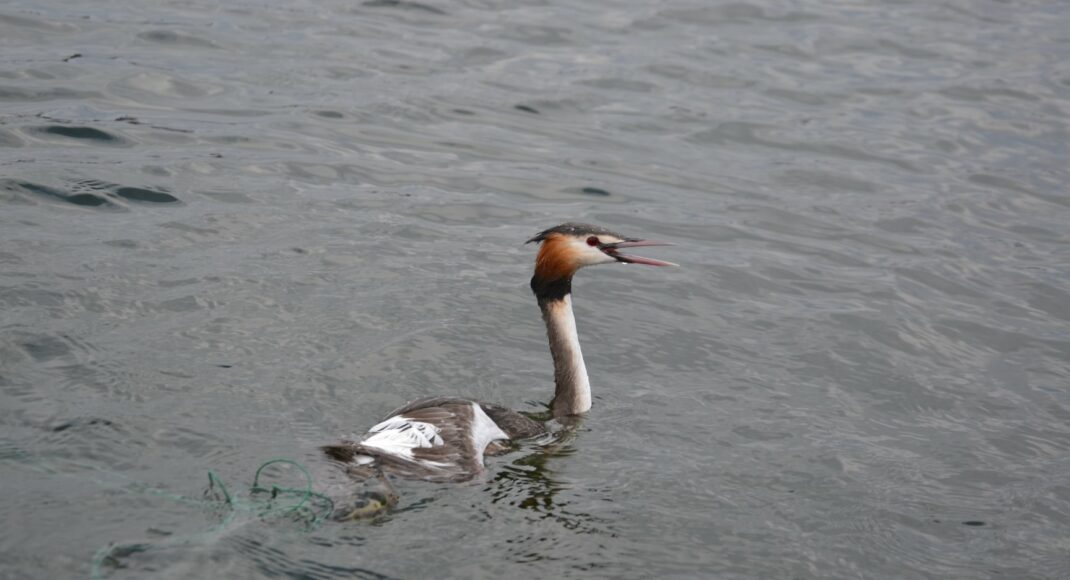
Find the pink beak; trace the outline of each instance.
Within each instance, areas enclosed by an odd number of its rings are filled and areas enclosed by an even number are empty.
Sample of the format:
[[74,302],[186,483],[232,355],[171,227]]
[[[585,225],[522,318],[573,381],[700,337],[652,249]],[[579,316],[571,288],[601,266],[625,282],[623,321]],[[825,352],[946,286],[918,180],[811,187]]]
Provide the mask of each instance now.
[[675,245],[671,243],[649,240],[628,240],[620,242],[607,244],[603,244],[601,248],[603,252],[623,263],[627,263],[642,264],[654,266],[678,266],[677,264],[665,261],[619,253],[618,250],[622,248],[653,246],[668,246]]

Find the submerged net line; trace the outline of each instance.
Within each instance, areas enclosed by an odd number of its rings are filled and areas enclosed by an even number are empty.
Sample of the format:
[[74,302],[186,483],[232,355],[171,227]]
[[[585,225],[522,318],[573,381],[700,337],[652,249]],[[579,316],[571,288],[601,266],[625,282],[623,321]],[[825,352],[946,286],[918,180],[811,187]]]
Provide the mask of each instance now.
[[[312,531],[329,518],[335,509],[334,501],[325,494],[314,491],[312,474],[302,463],[286,458],[274,458],[263,463],[257,468],[247,494],[243,496],[232,493],[220,475],[211,469],[207,473],[209,485],[200,499],[155,489],[119,473],[107,472],[135,484],[134,489],[127,487],[127,491],[143,493],[185,505],[207,509],[225,508],[227,512],[220,523],[208,530],[175,536],[163,541],[133,541],[111,542],[97,550],[92,558],[90,579],[101,580],[108,576],[107,568],[116,569],[122,567],[121,559],[133,554],[167,546],[208,542],[241,525],[235,521],[242,514],[250,515],[249,521],[275,520],[285,518],[300,524],[305,531]],[[262,483],[267,468],[284,464],[296,469],[304,479],[304,485],[293,487]],[[55,470],[39,464],[49,474],[76,477]],[[75,463],[78,467],[98,471],[105,471],[98,467]],[[104,481],[95,480],[103,486],[111,486]]]

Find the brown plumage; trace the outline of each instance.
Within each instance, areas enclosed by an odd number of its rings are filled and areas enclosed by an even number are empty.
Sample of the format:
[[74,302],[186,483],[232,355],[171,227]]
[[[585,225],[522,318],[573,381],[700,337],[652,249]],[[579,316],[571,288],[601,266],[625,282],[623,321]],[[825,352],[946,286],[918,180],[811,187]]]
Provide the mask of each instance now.
[[[321,447],[326,454],[336,460],[344,462],[355,462],[358,456],[368,457],[374,461],[352,465],[347,468],[348,473],[358,479],[371,478],[380,470],[407,479],[418,479],[440,482],[458,482],[470,480],[483,472],[482,458],[487,447],[477,449],[469,432],[473,427],[474,419],[473,404],[477,404],[511,440],[531,438],[548,432],[545,425],[526,416],[501,406],[477,402],[460,397],[434,397],[415,401],[396,409],[387,415],[385,420],[401,417],[411,422],[433,425],[442,444],[411,449],[412,458],[404,457],[380,448],[365,446],[361,442],[345,441]],[[499,446],[492,451],[500,454],[504,449]]]
[[536,258],[535,270],[534,275],[545,280],[569,279],[576,273],[577,265],[573,250],[569,242],[563,235],[554,233],[545,238],[541,245],[540,250]]

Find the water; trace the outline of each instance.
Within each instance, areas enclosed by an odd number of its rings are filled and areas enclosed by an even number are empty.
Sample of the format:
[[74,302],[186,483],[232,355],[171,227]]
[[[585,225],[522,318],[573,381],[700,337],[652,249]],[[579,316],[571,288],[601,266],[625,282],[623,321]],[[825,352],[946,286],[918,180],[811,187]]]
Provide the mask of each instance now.
[[[438,0],[154,2],[12,0],[0,7],[0,497],[0,577],[87,578],[95,553],[112,543],[121,548],[96,572],[105,577],[476,578],[480,577],[689,578],[1065,578],[1070,576],[1070,169],[1070,9],[1066,3],[1034,1],[556,1]],[[279,456],[315,462],[315,446],[364,429],[406,399],[459,393],[534,411],[551,397],[551,369],[538,310],[526,286],[534,250],[522,240],[568,218],[679,244],[646,252],[683,268],[601,267],[582,272],[574,284],[577,315],[596,400],[577,438],[550,454],[533,447],[490,461],[488,480],[470,485],[401,484],[402,508],[377,524],[325,525],[309,533],[281,522],[224,516],[159,494],[199,498],[213,469],[240,495],[260,463]]]

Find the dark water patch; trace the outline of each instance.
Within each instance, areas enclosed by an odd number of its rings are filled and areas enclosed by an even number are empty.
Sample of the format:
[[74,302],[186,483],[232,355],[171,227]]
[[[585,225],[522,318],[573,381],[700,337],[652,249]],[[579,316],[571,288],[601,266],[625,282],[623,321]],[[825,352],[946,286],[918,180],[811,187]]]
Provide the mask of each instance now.
[[763,93],[774,98],[791,101],[798,104],[812,106],[819,106],[828,105],[832,99],[826,96],[802,91],[783,89],[768,89]]
[[72,193],[48,186],[30,182],[10,180],[2,180],[0,184],[0,189],[8,191],[20,191],[52,199],[63,201],[70,204],[88,207],[119,207],[104,197],[90,193]]
[[79,100],[99,97],[99,94],[94,92],[79,91],[63,88],[29,89],[18,87],[0,86],[0,101],[21,102],[33,102],[64,99]]
[[209,139],[211,142],[222,145],[239,145],[257,142],[253,138],[239,135],[220,135],[222,136],[213,137]]
[[440,141],[436,143],[436,144],[446,148],[455,149],[460,149],[468,151],[474,151],[478,149],[474,146],[469,144],[461,143],[450,141]]
[[91,207],[97,207],[110,204],[108,200],[92,194],[85,193],[81,194],[75,194],[65,197],[63,200],[76,205]]
[[652,83],[627,79],[611,78],[602,78],[579,81],[577,84],[594,88],[607,89],[615,91],[630,91],[644,93],[654,92],[657,86]]
[[179,199],[167,193],[140,188],[134,187],[120,187],[115,190],[115,194],[125,199],[138,202],[157,203],[177,203]]
[[559,191],[570,196],[583,196],[602,197],[602,198],[611,196],[610,192],[604,189],[590,186],[584,187],[574,187],[564,188]]
[[84,180],[73,183],[70,191],[32,182],[11,180],[0,180],[0,190],[16,192],[24,192],[59,200],[75,205],[87,207],[100,207],[121,208],[110,197],[117,197],[140,203],[161,203],[168,204],[181,202],[178,198],[164,191],[139,187],[123,186],[96,180]]
[[1033,102],[1040,100],[1039,97],[1026,92],[998,86],[978,87],[963,86],[959,85],[940,90],[941,94],[953,99],[969,101],[986,101],[1000,97],[1004,97],[1023,100]]
[[68,32],[76,30],[75,26],[70,24],[29,17],[6,14],[0,14],[0,23],[19,28],[28,28],[42,30],[61,32]]
[[90,140],[108,144],[116,144],[126,141],[110,133],[90,127],[78,126],[51,125],[37,129],[40,133],[63,136],[68,138],[84,140]]
[[339,112],[327,110],[323,110],[319,111],[315,111],[315,115],[325,118],[334,119],[339,119],[344,118],[343,114]]
[[36,361],[41,362],[46,362],[58,358],[65,357],[71,353],[68,343],[54,336],[40,336],[20,343],[21,348]]
[[110,427],[115,427],[115,423],[109,419],[86,417],[82,417],[57,423],[49,429],[53,432],[62,432],[74,428],[99,426]]
[[148,189],[140,187],[124,186],[97,180],[82,180],[74,184],[74,191],[87,191],[91,195],[96,195],[102,193],[109,196],[116,196],[131,201],[149,203],[178,203],[179,199],[164,190]]
[[108,240],[103,242],[106,246],[116,247],[126,249],[135,249],[139,247],[139,245],[136,241],[127,239],[120,239],[118,240]]
[[220,48],[214,43],[189,34],[167,30],[153,30],[138,34],[137,37],[143,40],[156,43],[188,47],[211,48]]
[[565,193],[574,194],[578,194],[597,197],[608,197],[612,195],[608,190],[602,188],[591,186],[583,186],[585,187],[568,188],[561,190]]
[[519,104],[514,106],[514,109],[525,112],[533,114],[540,114],[540,112],[534,108],[527,105]]
[[434,6],[426,4],[404,0],[369,0],[362,5],[371,8],[390,8],[417,11],[440,15],[447,15],[447,12]]
[[967,521],[963,521],[962,524],[968,526],[974,527],[978,527],[985,526],[987,522],[975,520],[969,520]]

